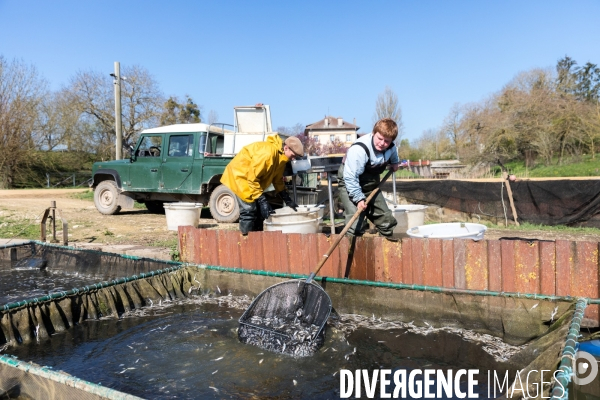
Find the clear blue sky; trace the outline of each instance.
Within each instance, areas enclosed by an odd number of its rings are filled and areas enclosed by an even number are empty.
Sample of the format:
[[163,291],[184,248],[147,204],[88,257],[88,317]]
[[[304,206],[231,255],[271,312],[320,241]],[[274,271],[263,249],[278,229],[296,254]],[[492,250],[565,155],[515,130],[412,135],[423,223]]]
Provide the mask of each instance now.
[[415,140],[425,129],[438,128],[454,103],[476,102],[499,90],[519,72],[539,67],[552,67],[566,54],[581,64],[590,61],[600,65],[600,0],[408,1],[156,1],[144,0],[108,1],[67,0],[51,1],[0,0],[0,54],[10,60],[16,58],[35,66],[55,90],[63,86],[76,71],[87,70],[112,72],[114,62],[145,67],[155,78],[165,95],[190,96],[202,107],[205,118],[211,109],[218,113],[220,121],[232,123],[234,105],[270,104],[274,127],[313,123],[328,114],[357,122],[363,132],[370,131],[377,96],[387,85],[397,93],[402,108],[406,139]]

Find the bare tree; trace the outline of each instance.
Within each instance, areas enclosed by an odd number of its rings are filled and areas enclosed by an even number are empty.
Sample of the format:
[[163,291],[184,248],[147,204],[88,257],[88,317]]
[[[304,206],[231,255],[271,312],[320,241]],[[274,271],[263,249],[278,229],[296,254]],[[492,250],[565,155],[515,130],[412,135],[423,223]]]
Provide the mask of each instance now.
[[582,122],[582,130],[592,158],[595,159],[597,144],[600,139],[600,102],[591,103],[589,102],[579,106],[584,109],[580,113],[582,117],[581,124]]
[[442,130],[451,141],[454,149],[456,159],[460,161],[460,150],[462,145],[464,133],[464,128],[462,119],[463,115],[462,108],[459,103],[455,103],[451,109],[448,115],[445,119],[443,125]]
[[48,94],[44,99],[41,105],[40,116],[40,125],[36,137],[36,147],[41,150],[46,150],[50,151],[58,148],[62,148],[72,151],[84,151],[89,152],[93,151],[93,147],[84,139],[88,136],[82,134],[85,130],[85,125],[80,122],[80,114],[69,93],[65,89]]
[[[114,102],[114,82],[107,74],[93,71],[81,72],[75,74],[66,90],[80,113],[80,121],[87,129],[82,133],[90,136],[86,139],[95,145],[96,152],[104,158],[110,158],[114,156],[115,131]],[[164,99],[157,83],[147,70],[138,66],[122,68],[122,74],[124,78],[121,82],[122,122],[123,145],[127,147],[134,144],[138,133],[144,129],[158,125],[159,117],[163,109]]]
[[208,117],[208,121],[207,119],[208,124],[213,124],[219,122],[219,117],[218,113],[214,110],[211,109],[209,112]]
[[302,123],[297,123],[293,126],[289,127],[281,126],[277,127],[276,132],[282,133],[282,134],[290,136],[295,136],[304,135],[305,127]]
[[383,118],[390,118],[397,123],[399,132],[396,141],[398,145],[404,132],[404,127],[402,119],[402,111],[396,94],[390,87],[386,86],[384,92],[378,95],[375,108],[375,112],[373,118],[373,125],[379,120]]
[[30,151],[35,145],[32,133],[38,128],[39,119],[38,115],[43,98],[47,91],[47,85],[45,81],[38,73],[35,67],[26,65],[21,61],[14,60],[10,62],[0,55],[0,187],[11,188],[20,167],[27,163]]

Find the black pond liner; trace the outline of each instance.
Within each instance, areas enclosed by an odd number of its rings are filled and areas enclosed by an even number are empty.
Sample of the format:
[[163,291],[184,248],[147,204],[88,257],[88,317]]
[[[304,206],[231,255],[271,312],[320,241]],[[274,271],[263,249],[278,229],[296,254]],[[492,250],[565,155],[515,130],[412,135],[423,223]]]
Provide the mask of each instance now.
[[326,328],[326,324],[332,309],[331,299],[322,287],[312,282],[308,283],[304,279],[287,281],[271,286],[258,295],[240,318],[239,322],[238,337],[241,342],[257,346],[270,351],[297,356],[309,356],[318,350],[324,343]]

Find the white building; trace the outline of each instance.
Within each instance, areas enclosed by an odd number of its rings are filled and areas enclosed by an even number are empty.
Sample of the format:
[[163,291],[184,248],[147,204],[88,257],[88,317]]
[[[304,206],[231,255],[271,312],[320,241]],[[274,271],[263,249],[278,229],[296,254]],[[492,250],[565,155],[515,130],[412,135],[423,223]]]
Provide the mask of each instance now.
[[340,117],[336,118],[331,116],[327,116],[321,120],[306,126],[304,133],[310,137],[316,137],[321,145],[325,145],[334,141],[337,139],[343,143],[348,147],[357,140],[357,132],[359,128],[355,123],[350,123],[345,121]]

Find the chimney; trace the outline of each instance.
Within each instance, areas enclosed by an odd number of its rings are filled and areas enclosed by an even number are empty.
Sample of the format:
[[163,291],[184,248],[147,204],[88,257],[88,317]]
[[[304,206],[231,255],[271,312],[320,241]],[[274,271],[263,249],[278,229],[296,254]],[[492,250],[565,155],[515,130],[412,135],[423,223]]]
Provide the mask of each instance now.
[[353,118],[353,125],[356,125],[356,118]]
[[339,127],[343,126],[343,119],[340,117],[339,116],[337,120],[338,124],[338,128]]
[[324,126],[327,127],[329,126],[329,120],[330,119],[326,118],[324,120]]

